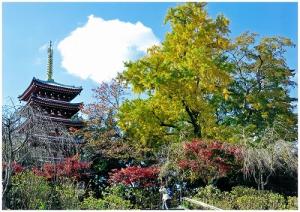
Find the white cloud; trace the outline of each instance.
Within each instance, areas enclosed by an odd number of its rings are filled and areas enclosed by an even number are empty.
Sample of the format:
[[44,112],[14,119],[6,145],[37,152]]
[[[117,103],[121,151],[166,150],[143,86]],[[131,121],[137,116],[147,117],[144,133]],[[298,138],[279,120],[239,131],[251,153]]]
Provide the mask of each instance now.
[[97,82],[107,81],[116,76],[116,74],[124,70],[123,62],[134,59],[141,55],[146,53],[147,48],[155,44],[159,44],[159,40],[154,34],[151,28],[144,26],[140,21],[134,24],[129,22],[123,22],[119,20],[104,20],[101,18],[90,15],[87,22],[84,26],[77,28],[68,36],[58,43],[58,49],[62,56],[62,66],[70,73],[85,79],[89,78]]

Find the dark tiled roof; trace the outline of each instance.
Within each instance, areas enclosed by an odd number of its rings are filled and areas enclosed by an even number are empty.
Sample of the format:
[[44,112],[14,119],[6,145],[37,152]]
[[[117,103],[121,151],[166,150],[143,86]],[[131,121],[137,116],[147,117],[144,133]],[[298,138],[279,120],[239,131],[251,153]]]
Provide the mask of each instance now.
[[78,87],[66,85],[61,84],[54,81],[45,81],[34,78],[33,78],[30,84],[24,92],[18,97],[20,100],[27,101],[30,97],[31,93],[32,93],[39,89],[44,89],[49,90],[60,93],[64,93],[72,95],[74,98],[82,91],[82,87]]
[[80,109],[79,107],[84,103],[72,103],[64,101],[57,100],[53,99],[45,98],[34,96],[32,95],[29,100],[29,102],[33,102],[44,105],[49,106],[57,107],[61,108],[74,109],[78,111]]
[[58,122],[62,123],[67,126],[79,127],[83,127],[84,125],[85,124],[81,121],[72,120],[58,117],[50,117],[50,119],[54,122]]
[[62,88],[77,89],[82,89],[81,85],[80,87],[79,87],[67,85],[55,82],[54,80],[46,81],[34,78],[33,78],[34,80],[43,84],[51,85],[55,86],[64,87]]

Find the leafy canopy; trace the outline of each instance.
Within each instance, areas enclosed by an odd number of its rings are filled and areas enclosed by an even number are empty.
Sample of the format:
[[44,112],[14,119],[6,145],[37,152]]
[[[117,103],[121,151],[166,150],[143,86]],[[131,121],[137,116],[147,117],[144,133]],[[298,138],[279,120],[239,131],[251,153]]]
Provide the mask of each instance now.
[[127,83],[132,85],[133,91],[143,96],[133,100],[128,100],[121,106],[119,114],[119,126],[126,132],[133,136],[133,140],[140,140],[142,144],[147,147],[154,147],[159,146],[161,142],[173,141],[179,138],[194,137],[208,137],[212,136],[211,128],[217,127],[216,122],[215,109],[211,103],[212,98],[217,95],[225,98],[228,84],[231,82],[229,71],[231,67],[225,60],[222,53],[225,49],[229,48],[228,29],[229,22],[222,14],[215,19],[210,18],[204,8],[205,3],[187,3],[174,8],[170,9],[166,17],[166,22],[170,23],[172,31],[168,33],[160,46],[154,46],[148,50],[148,54],[136,62],[129,62],[125,64],[127,68],[122,76]]
[[[297,123],[293,102],[297,99],[289,97],[289,89],[296,84],[291,80],[295,73],[287,65],[285,55],[286,49],[295,46],[290,39],[282,37],[266,37],[257,42],[257,35],[253,33],[244,33],[231,41],[228,36],[229,30],[229,21],[224,16],[220,15],[213,19],[209,17],[205,9],[205,3],[187,3],[173,8],[168,11],[165,21],[170,23],[172,31],[168,33],[160,46],[154,46],[148,50],[147,55],[136,61],[126,63],[127,68],[122,75],[125,82],[131,85],[134,92],[140,94],[138,98],[125,101],[120,108],[118,115],[119,119],[118,126],[141,148],[159,148],[162,144],[190,139],[194,137],[235,142],[239,140],[238,136],[243,130],[252,136],[261,137],[262,132],[267,128],[273,126],[275,122],[285,123],[290,129],[289,138],[283,138],[290,141],[296,139]],[[285,136],[284,131],[280,135]]]
[[[286,140],[295,140],[297,128],[296,125],[297,120],[293,110],[294,108],[293,103],[297,99],[289,97],[289,89],[297,84],[291,80],[295,73],[288,67],[285,56],[286,48],[295,46],[290,39],[282,37],[266,37],[257,42],[257,34],[246,32],[236,38],[231,44],[231,49],[228,53],[228,59],[234,66],[233,70],[231,74],[233,80],[229,87],[229,98],[220,102],[218,113],[218,117],[221,123],[230,126],[241,126],[247,129],[248,132],[254,133],[258,136],[267,128],[273,126],[275,122],[285,123],[286,127],[290,128],[291,136]],[[283,137],[287,134],[282,132]]]

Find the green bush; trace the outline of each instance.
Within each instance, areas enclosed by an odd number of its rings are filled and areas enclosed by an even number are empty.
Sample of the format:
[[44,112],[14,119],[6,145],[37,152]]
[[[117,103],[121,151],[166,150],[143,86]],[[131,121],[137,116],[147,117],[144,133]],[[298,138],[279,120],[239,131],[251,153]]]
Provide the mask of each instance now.
[[79,209],[80,207],[80,205],[79,196],[83,194],[85,192],[76,188],[76,187],[72,181],[67,181],[65,182],[60,184],[56,186],[55,187],[55,191],[57,196],[58,202],[59,200],[60,208],[58,209],[65,209],[63,210],[72,209]]
[[234,198],[229,192],[222,192],[222,198],[219,199],[219,201],[216,201],[216,203],[212,205],[216,205],[214,206],[216,207],[228,210],[236,208]]
[[235,201],[237,208],[237,209],[244,210],[264,210],[268,209],[266,203],[266,199],[261,197],[262,196],[247,195],[243,195],[245,196],[237,197]]
[[144,188],[138,187],[130,187],[122,184],[118,184],[107,188],[103,195],[112,194],[113,194],[122,198],[122,199],[129,200],[131,204],[132,204],[134,209],[159,209],[161,205],[160,202],[160,194],[158,190],[158,188],[148,187]]
[[204,188],[200,188],[194,198],[198,199],[211,205],[224,209],[254,210],[259,210],[259,209],[263,210],[270,209],[276,210],[289,209],[297,209],[297,197],[288,197],[286,202],[285,197],[279,194],[268,191],[259,191],[255,189],[238,186],[233,188],[231,192],[222,192],[218,189],[210,185]]
[[14,175],[12,178],[12,186],[9,192],[9,209],[30,209],[32,210],[37,209],[51,209],[51,188],[50,186],[44,177],[36,176],[33,172],[27,171]]
[[190,210],[199,209],[199,207],[198,207],[194,204],[191,203],[187,201],[183,201],[182,204],[183,207]]
[[293,210],[297,210],[298,208],[298,198],[293,196],[294,197],[289,196],[288,198],[288,202],[287,207],[286,209]]
[[260,209],[263,210],[270,209],[277,210],[281,210],[286,208],[286,202],[284,196],[277,194],[269,192],[266,192],[261,194],[255,195],[246,195],[239,197],[237,197],[235,201],[237,208],[237,209],[246,210],[256,210]]
[[125,200],[122,198],[116,195],[111,194],[109,195],[104,197],[104,201],[108,202],[107,203],[107,209],[131,209],[132,207],[132,205],[129,200]]
[[206,203],[215,204],[220,200],[222,199],[222,192],[218,189],[215,187],[211,185],[209,185],[204,188],[202,188],[198,189],[197,193],[194,198],[201,199],[201,201]]
[[81,204],[81,209],[100,210],[110,209],[111,210],[116,210],[131,209],[132,207],[132,203],[131,205],[130,201],[122,199],[121,197],[114,195],[108,195],[101,199],[97,199],[91,196],[87,198],[85,198],[83,202]]
[[250,188],[239,186],[235,187],[234,187],[230,193],[233,197],[235,205],[237,209],[285,209],[286,205],[286,201],[284,197],[282,195],[270,192],[271,191],[259,191],[253,188]]
[[98,199],[94,198],[91,194],[88,198],[85,198],[81,204],[81,209],[100,210],[110,209],[111,210],[118,210],[129,209],[133,208],[133,206],[129,200],[125,200],[122,196],[123,190],[123,188],[115,186],[108,188],[102,199]]
[[105,206],[105,201],[102,199],[97,199],[91,196],[87,197],[89,198],[85,198],[81,204],[80,208],[83,209],[96,210],[100,210],[107,209],[106,204]]
[[159,204],[160,199],[160,195],[159,191],[151,188],[130,188],[126,191],[128,191],[130,195],[126,194],[126,197],[131,200],[132,204],[134,204],[134,208],[137,209],[159,209],[161,205]]
[[81,205],[81,209],[97,209],[99,210],[108,209],[159,209],[160,203],[159,205],[160,196],[159,192],[150,188],[134,188],[126,186],[120,184],[114,186],[108,187],[103,193],[103,198],[99,199],[94,198],[91,194],[88,198],[85,198]]
[[265,196],[266,196],[266,200],[268,209],[281,210],[286,209],[287,203],[286,205],[286,200],[284,196],[276,193],[268,192],[267,193]]
[[225,209],[232,209],[232,207],[231,203],[232,203],[230,194],[227,192],[222,192],[218,189],[215,187],[211,185],[209,185],[204,188],[202,188],[198,189],[197,193],[194,197],[206,203],[214,206],[217,207]]
[[260,195],[261,193],[257,190],[253,188],[246,187],[240,186],[235,186],[237,187],[233,187],[230,193],[232,194],[230,195],[233,195],[237,197],[248,195]]

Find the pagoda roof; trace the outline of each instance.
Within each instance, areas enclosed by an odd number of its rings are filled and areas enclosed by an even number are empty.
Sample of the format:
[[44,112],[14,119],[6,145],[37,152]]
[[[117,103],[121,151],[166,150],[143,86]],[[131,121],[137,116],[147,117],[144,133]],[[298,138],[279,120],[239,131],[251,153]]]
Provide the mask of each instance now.
[[46,81],[38,79],[34,77],[33,80],[34,80],[40,83],[50,85],[56,86],[68,89],[71,89],[82,90],[82,87],[81,86],[77,87],[78,86],[72,86],[59,83],[55,82],[54,80],[50,80]]
[[46,81],[38,79],[34,77],[31,82],[30,84],[24,92],[19,96],[17,97],[21,100],[26,101],[30,98],[31,95],[30,94],[36,90],[41,89],[45,89],[50,90],[55,92],[71,94],[75,97],[77,95],[82,91],[82,87],[81,86],[79,87],[71,86],[58,83],[53,80],[50,80]]
[[80,106],[84,103],[72,103],[64,101],[57,100],[48,98],[44,98],[33,95],[31,95],[28,102],[30,103],[32,102],[37,103],[37,104],[51,107],[62,108],[74,110],[76,110],[76,113],[80,108]]
[[64,118],[56,117],[50,117],[51,121],[56,122],[58,122],[64,124],[65,126],[74,127],[83,127],[84,125],[84,123],[82,121],[72,120]]

